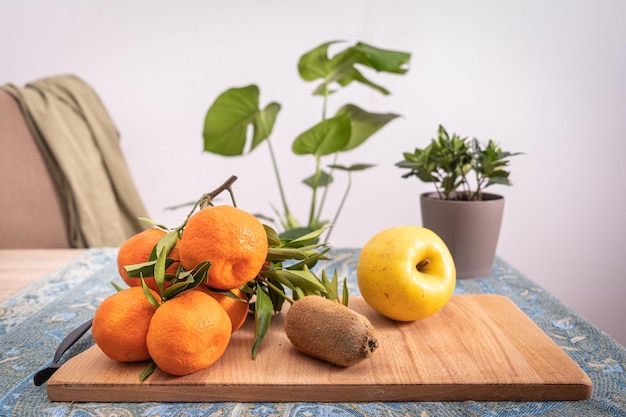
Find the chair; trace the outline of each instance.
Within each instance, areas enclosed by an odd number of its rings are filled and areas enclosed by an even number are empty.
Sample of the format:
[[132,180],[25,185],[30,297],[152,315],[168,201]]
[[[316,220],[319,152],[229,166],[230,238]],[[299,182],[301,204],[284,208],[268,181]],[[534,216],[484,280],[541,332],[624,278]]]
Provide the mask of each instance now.
[[137,219],[148,215],[136,189],[120,147],[118,131],[95,91],[81,79],[72,75],[61,75],[33,81],[21,89],[10,83],[0,87],[0,248],[54,248],[120,246],[128,237],[148,227]]
[[0,249],[31,248],[71,248],[68,232],[68,216],[60,195],[41,154],[27,126],[18,103],[8,92],[0,91]]

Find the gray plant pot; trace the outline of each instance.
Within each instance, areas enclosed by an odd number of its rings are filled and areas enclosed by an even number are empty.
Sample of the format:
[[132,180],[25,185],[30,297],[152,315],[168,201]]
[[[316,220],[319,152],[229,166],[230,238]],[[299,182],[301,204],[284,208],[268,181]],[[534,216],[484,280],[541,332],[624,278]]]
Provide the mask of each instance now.
[[455,263],[458,279],[490,276],[496,251],[504,207],[504,197],[499,195],[484,193],[482,201],[469,202],[465,201],[443,200],[438,197],[437,193],[425,193],[420,196],[422,222],[423,226],[432,230],[439,235],[446,244],[452,255]]

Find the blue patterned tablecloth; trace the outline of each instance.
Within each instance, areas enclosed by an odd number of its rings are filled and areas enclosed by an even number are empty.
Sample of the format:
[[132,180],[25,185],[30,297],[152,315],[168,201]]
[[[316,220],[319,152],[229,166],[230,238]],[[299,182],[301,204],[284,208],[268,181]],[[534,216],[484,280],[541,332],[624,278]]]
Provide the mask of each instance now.
[[[53,417],[114,416],[118,417],[137,416],[242,416],[434,416],[626,416],[626,349],[501,259],[496,260],[490,277],[457,281],[456,293],[490,293],[507,295],[589,375],[593,383],[593,396],[590,400],[565,402],[477,402],[473,401],[451,402],[324,403],[80,403],[49,402],[44,386],[36,387],[33,383],[33,373],[49,363],[61,339],[79,324],[91,318],[99,302],[114,292],[111,281],[121,282],[116,272],[115,259],[117,250],[113,248],[88,249],[71,263],[36,282],[0,304],[0,416],[48,416]],[[333,260],[322,265],[327,272],[337,268],[340,276],[347,276],[351,294],[358,294],[355,275],[359,249],[337,249],[332,252]],[[70,357],[86,349],[94,343],[89,332],[65,356]]]

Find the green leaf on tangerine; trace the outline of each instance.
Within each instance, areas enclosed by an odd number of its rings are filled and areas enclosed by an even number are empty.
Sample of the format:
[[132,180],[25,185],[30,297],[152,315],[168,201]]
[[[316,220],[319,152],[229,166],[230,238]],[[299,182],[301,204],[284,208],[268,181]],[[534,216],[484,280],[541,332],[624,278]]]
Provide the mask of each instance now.
[[326,289],[316,276],[305,266],[305,270],[273,270],[266,272],[266,275],[276,280],[292,289],[300,288],[304,290],[314,291],[318,291],[322,293],[326,293]]
[[150,303],[151,304],[155,307],[159,308],[159,303],[154,296],[152,292],[149,288],[145,282],[145,281],[142,277],[141,280],[141,284],[143,292],[146,297]]
[[290,242],[286,243],[286,246],[291,247],[302,247],[317,243],[319,236],[325,232],[329,227],[324,227],[318,229],[302,235],[291,240]]
[[280,237],[279,237],[277,232],[271,227],[265,224],[263,224],[268,239],[268,243],[269,247],[275,247],[280,245]]
[[255,306],[255,323],[254,340],[252,350],[252,358],[256,359],[257,351],[269,328],[273,311],[273,305],[269,297],[262,289],[257,286]]
[[153,374],[157,367],[156,363],[152,360],[149,361],[151,362],[149,362],[141,373],[139,378],[141,382],[145,381],[151,374]]
[[154,267],[154,278],[156,283],[159,290],[159,294],[163,297],[163,289],[165,278],[165,268],[167,252],[167,248],[163,247],[160,251]]

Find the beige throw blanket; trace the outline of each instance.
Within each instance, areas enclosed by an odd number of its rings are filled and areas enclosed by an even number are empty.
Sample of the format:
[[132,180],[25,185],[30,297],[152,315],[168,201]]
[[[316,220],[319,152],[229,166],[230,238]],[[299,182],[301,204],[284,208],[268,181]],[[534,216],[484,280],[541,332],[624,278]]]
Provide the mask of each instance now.
[[70,241],[73,247],[92,247],[119,246],[130,236],[146,228],[136,217],[146,216],[146,211],[135,186],[120,147],[118,132],[103,104],[93,89],[82,80],[72,75],[62,75],[39,80],[28,84],[23,89],[10,84],[0,87],[15,97],[20,104],[28,126],[59,188],[69,213]]

